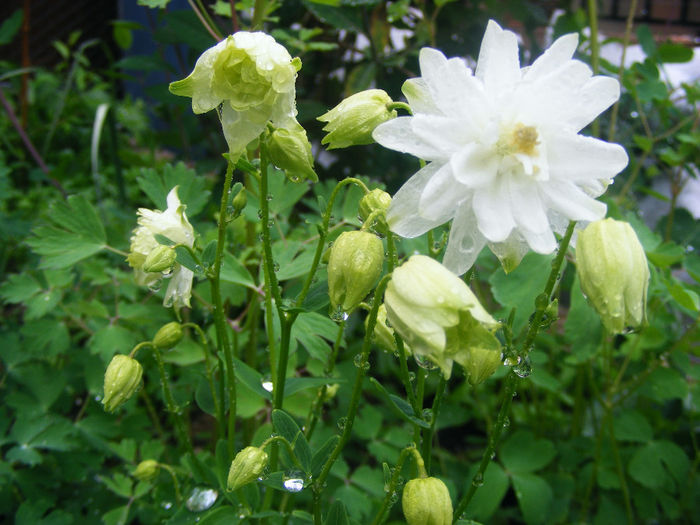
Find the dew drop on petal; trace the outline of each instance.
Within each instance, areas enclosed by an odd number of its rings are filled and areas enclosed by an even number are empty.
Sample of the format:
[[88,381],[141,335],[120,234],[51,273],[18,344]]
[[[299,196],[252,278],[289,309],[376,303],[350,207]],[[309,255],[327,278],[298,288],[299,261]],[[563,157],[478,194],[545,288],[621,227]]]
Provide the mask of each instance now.
[[218,491],[204,487],[195,487],[186,501],[186,507],[193,512],[201,512],[210,508],[216,501],[218,497]]

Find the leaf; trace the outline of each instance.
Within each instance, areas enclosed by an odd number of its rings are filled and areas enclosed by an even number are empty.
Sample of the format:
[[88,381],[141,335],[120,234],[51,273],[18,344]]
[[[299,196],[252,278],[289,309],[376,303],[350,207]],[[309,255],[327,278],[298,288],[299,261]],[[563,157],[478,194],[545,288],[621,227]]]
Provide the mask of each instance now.
[[252,289],[258,289],[253,278],[247,268],[236,258],[231,254],[225,251],[223,259],[223,262],[220,273],[220,279],[223,281],[239,284]]
[[685,248],[672,242],[666,242],[654,248],[654,250],[646,252],[647,258],[655,265],[661,267],[669,267],[682,261],[685,254]]
[[556,450],[552,441],[536,438],[530,431],[518,431],[511,436],[502,446],[500,452],[500,458],[507,470],[511,472],[524,473],[528,473],[541,469],[550,463],[556,454]]
[[621,441],[628,441],[645,443],[651,440],[653,436],[652,427],[644,416],[639,412],[635,410],[626,410],[614,419],[614,432],[615,438]]
[[171,0],[137,0],[138,5],[147,7],[152,8],[165,8],[169,4]]
[[523,473],[521,474],[513,474],[512,479],[514,490],[525,522],[529,525],[544,523],[546,519],[552,499],[552,490],[548,483],[542,478],[534,474]]
[[643,50],[647,57],[653,57],[656,53],[656,46],[653,35],[649,27],[645,24],[639,26],[636,31],[637,36],[640,44]]
[[8,278],[0,287],[0,297],[8,303],[20,303],[25,301],[37,293],[42,289],[39,283],[28,273],[12,274]]
[[309,312],[300,314],[292,328],[291,336],[299,342],[307,351],[311,357],[325,363],[330,353],[330,347],[325,340],[334,341],[338,330],[338,325],[327,317],[314,312]]
[[674,399],[685,399],[688,392],[688,387],[687,383],[684,379],[676,370],[669,368],[656,368],[648,377],[644,384],[640,389],[640,393],[659,402],[665,402]]
[[60,201],[55,202],[49,210],[48,219],[52,224],[51,226],[39,226],[33,230],[34,236],[29,238],[27,242],[36,253],[43,256],[41,267],[48,268],[64,268],[92,255],[103,249],[106,243],[106,235],[102,224],[95,210],[83,195],[74,195],[69,197],[66,202]]
[[408,402],[397,396],[389,393],[374,377],[369,377],[370,381],[385,400],[396,414],[409,422],[423,428],[430,428],[430,424],[421,418],[417,417],[411,406]]
[[682,449],[670,441],[653,441],[636,450],[629,463],[628,468],[630,476],[641,484],[651,489],[658,489],[669,485],[669,474],[679,483],[683,483],[689,466],[689,460]]
[[350,8],[345,8],[332,5],[322,5],[318,2],[314,2],[309,0],[303,0],[303,3],[307,9],[315,15],[318,19],[339,29],[348,30],[352,30],[360,32],[363,30],[361,14],[358,10]]
[[187,206],[186,213],[188,219],[196,216],[204,207],[208,201],[210,193],[206,188],[206,180],[197,174],[194,170],[187,167],[182,161],[174,165],[167,164],[158,169],[150,168],[143,168],[137,180],[138,185],[159,210],[165,210],[167,206],[166,197],[173,187],[178,186],[178,196],[181,202]]
[[262,387],[263,378],[261,374],[239,359],[233,358],[235,368],[236,378],[246,385],[251,391],[268,400],[272,401],[272,394]]
[[311,462],[311,473],[314,478],[319,475],[324,465],[335,448],[340,438],[338,435],[333,435],[319,448],[313,454]]
[[334,501],[329,510],[323,525],[350,525],[345,506],[340,500]]
[[291,377],[286,379],[285,384],[285,398],[286,398],[298,392],[311,388],[319,387],[326,384],[337,383],[345,383],[344,379],[337,378],[317,377]]
[[304,434],[291,416],[281,410],[273,410],[272,415],[272,419],[275,430],[291,444],[295,454],[307,475],[311,471],[312,457],[311,450]]
[[[484,474],[484,489],[476,491],[465,511],[466,516],[471,517],[483,521],[488,521],[489,519],[499,507],[507,491],[509,484],[509,480],[507,475],[497,463],[491,462],[488,466]],[[474,466],[471,470],[467,479],[472,479],[478,470],[478,466]]]
[[5,19],[0,27],[0,45],[5,45],[11,42],[15,37],[21,26],[23,18],[22,9],[16,9],[9,17]]
[[658,50],[660,60],[665,63],[683,63],[691,61],[694,55],[693,49],[684,45],[670,43],[666,42],[659,45]]
[[493,273],[489,279],[494,297],[503,307],[505,312],[510,312],[511,308],[516,308],[516,313],[513,328],[514,335],[518,333],[524,326],[535,307],[534,303],[535,299],[543,290],[551,268],[552,256],[530,253],[524,257],[519,266],[509,274],[505,274],[502,268]]
[[599,316],[591,306],[581,292],[578,275],[576,275],[570,291],[571,297],[571,305],[566,319],[565,330],[565,336],[571,347],[571,353],[565,360],[574,364],[584,362],[594,355],[597,349],[601,334],[602,326]]

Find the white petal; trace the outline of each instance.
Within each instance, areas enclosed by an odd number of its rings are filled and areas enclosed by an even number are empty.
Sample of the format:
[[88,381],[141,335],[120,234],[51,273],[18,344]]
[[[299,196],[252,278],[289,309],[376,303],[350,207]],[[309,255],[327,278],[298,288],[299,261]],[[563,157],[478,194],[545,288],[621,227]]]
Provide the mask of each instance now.
[[529,177],[511,177],[508,186],[510,204],[510,208],[517,226],[522,229],[534,233],[551,232],[548,219],[539,192],[539,184],[534,181]]
[[458,202],[464,199],[468,194],[468,189],[456,181],[453,176],[450,164],[448,163],[442,165],[438,171],[431,177],[422,192],[419,203],[419,214],[424,218],[441,223],[447,222],[454,216],[456,208]]
[[193,277],[193,272],[184,267],[180,266],[173,274],[168,285],[163,303],[165,307],[173,306],[177,311],[184,306],[190,307],[190,301]]
[[486,239],[492,242],[501,242],[505,240],[515,226],[515,223],[510,208],[510,200],[507,188],[503,187],[505,177],[501,176],[494,180],[493,184],[476,190],[474,196],[473,207],[477,220],[479,229]]
[[493,148],[487,147],[474,142],[470,142],[459,149],[456,153],[451,156],[450,161],[455,178],[461,183],[471,188],[476,188],[490,183],[496,178],[500,160],[493,152]]
[[421,48],[419,55],[419,62],[421,74],[421,77],[429,87],[433,84],[438,84],[442,81],[443,70],[447,63],[447,59],[441,51],[431,48]]
[[570,33],[559,38],[539,57],[538,57],[523,76],[524,81],[534,80],[538,77],[549,73],[572,58],[575,51],[578,45],[578,33]]
[[488,243],[490,249],[499,259],[505,272],[509,273],[518,266],[522,259],[529,252],[529,246],[518,232],[514,231],[507,239],[502,242],[496,243]]
[[604,203],[599,202],[587,195],[573,183],[566,181],[552,181],[541,186],[541,190],[547,197],[549,206],[571,220],[579,220],[592,221],[602,219],[605,215],[607,207]]
[[619,99],[620,91],[620,86],[618,81],[611,77],[595,76],[586,83],[579,91],[577,95],[579,111],[570,115],[567,120],[574,130],[579,131],[612,105]]
[[610,179],[625,168],[628,162],[628,155],[621,146],[590,137],[565,133],[546,137],[550,179],[566,180],[577,182]]
[[537,253],[546,254],[552,253],[557,247],[557,243],[552,231],[548,226],[545,231],[538,233],[533,232],[525,229],[521,229],[520,232],[531,249]]
[[394,196],[387,212],[387,221],[391,230],[400,236],[410,238],[417,237],[443,223],[424,218],[419,215],[419,205],[421,194],[433,175],[438,171],[442,164],[438,163],[429,163],[409,179]]
[[244,151],[247,144],[254,140],[264,131],[269,115],[260,115],[253,109],[247,111],[241,112],[234,110],[229,104],[224,103],[222,108],[221,117],[222,128],[231,154],[235,156],[239,155]]
[[411,154],[419,158],[426,160],[440,160],[445,158],[445,153],[435,145],[427,142],[416,134],[412,125],[412,120],[417,117],[399,117],[383,123],[376,127],[372,135],[375,141],[387,148],[402,152]]
[[409,105],[414,114],[422,113],[437,114],[441,113],[436,106],[426,82],[421,78],[413,78],[405,81],[402,87],[402,92],[406,98]]
[[519,52],[516,34],[509,31],[503,30],[495,21],[489,20],[481,46],[478,59],[478,63],[475,74],[477,78],[481,79],[488,91],[506,91],[508,87],[516,83],[520,78]]
[[469,125],[470,123],[461,119],[432,115],[419,114],[413,117],[411,121],[411,127],[416,137],[422,141],[436,152],[440,159],[446,159],[465,144],[475,139],[479,131]]
[[457,212],[451,227],[450,233],[445,254],[443,260],[444,266],[458,275],[465,273],[474,263],[485,244],[486,240],[478,229],[477,222],[471,207],[471,199],[468,199],[458,205]]

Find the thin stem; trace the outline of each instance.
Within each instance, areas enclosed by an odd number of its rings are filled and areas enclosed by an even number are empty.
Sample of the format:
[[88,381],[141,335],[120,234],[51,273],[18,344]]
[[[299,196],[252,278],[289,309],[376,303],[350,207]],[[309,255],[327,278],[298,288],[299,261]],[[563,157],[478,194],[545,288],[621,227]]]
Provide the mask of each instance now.
[[[628,524],[631,525],[635,523],[634,516],[634,512],[632,506],[624,468],[620,454],[618,445],[614,433],[612,413],[608,407],[607,427],[609,432],[610,441],[613,454],[615,460],[616,468],[623,496]],[[600,432],[604,432],[604,428],[601,428]]]
[[207,21],[204,16],[199,9],[192,0],[187,0],[191,8],[206,30],[217,42],[222,40],[221,36]]
[[412,447],[406,447],[401,452],[398,460],[395,466],[388,486],[386,492],[382,505],[376,515],[371,525],[380,525],[384,520],[384,516],[394,503],[396,494],[395,492],[403,465]]
[[368,359],[371,347],[372,336],[376,324],[377,314],[383,293],[392,275],[387,273],[380,281],[375,291],[375,296],[369,316],[362,348],[360,354],[357,373],[344,426],[339,440],[335,448],[325,463],[313,486],[313,497],[314,521],[315,525],[321,525],[320,497],[326,480],[334,463],[349,440],[360,399],[364,377],[369,366]]
[[[472,481],[468,490],[460,501],[455,510],[455,521],[462,515],[479,486],[483,484],[484,475],[498,444],[501,434],[507,425],[506,421],[519,378],[512,369],[506,377],[501,405],[496,423],[493,429],[486,449],[483,455],[479,468]],[[559,279],[559,274],[576,222],[571,220],[560,243],[558,252],[553,262],[549,276],[542,295],[546,297],[546,301],[536,300],[536,308],[520,354],[520,359],[525,359],[530,351],[541,326],[546,308],[548,304],[555,286]]]
[[[637,0],[631,0],[628,12],[622,46],[622,51],[618,74],[618,80],[621,84],[622,82],[627,49],[630,43],[631,33],[634,22],[634,18],[637,4]],[[608,141],[612,142],[615,136],[617,117],[618,116],[620,103],[618,99],[614,105],[611,112],[609,132],[608,135]]]
[[[233,457],[235,448],[235,422],[237,410],[236,401],[236,389],[235,370],[232,355],[232,350],[228,334],[228,329],[220,289],[220,273],[224,252],[226,236],[226,213],[232,181],[234,162],[228,157],[227,167],[220,205],[218,224],[217,246],[213,269],[208,276],[210,281],[213,306],[213,312],[217,337],[217,348],[219,353],[223,351],[226,367],[225,379],[229,405],[227,425],[223,420],[219,423],[227,428],[227,449],[230,461]],[[224,381],[224,374],[220,380]]]
[[[599,43],[597,3],[598,0],[588,0],[588,7],[590,31],[591,64],[594,75],[597,75],[599,71]],[[592,125],[592,132],[594,136],[598,136],[600,124],[598,120],[595,120]]]
[[430,428],[424,433],[423,444],[423,450],[422,455],[425,462],[425,468],[429,474],[431,470],[432,443],[435,431],[437,419],[444,394],[447,382],[443,374],[440,374],[440,378],[433,402],[431,411],[432,413]]
[[267,0],[255,0],[254,10],[251,29],[254,31],[257,30],[261,30],[263,25],[266,8]]
[[395,102],[388,103],[386,107],[390,111],[400,109],[405,111],[411,115],[413,114],[411,107],[407,104],[408,103],[393,101]]
[[182,498],[179,484],[175,470],[171,466],[166,464],[158,463],[159,466],[167,471],[170,475],[172,479],[174,487],[176,499],[178,506],[182,504]]

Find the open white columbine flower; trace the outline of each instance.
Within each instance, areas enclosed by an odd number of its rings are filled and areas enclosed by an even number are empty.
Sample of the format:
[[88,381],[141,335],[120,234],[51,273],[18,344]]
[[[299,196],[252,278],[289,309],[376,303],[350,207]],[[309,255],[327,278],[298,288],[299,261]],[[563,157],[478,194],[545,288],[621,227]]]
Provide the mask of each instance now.
[[603,193],[613,177],[626,166],[628,158],[623,147],[577,133],[619,98],[619,83],[611,77],[593,76],[589,66],[572,58],[578,43],[578,36],[572,33],[559,38],[530,67],[520,68],[516,35],[489,21],[474,74],[459,57],[448,60],[439,50],[425,48],[420,51],[421,78],[407,80],[402,88],[414,115],[390,120],[377,127],[372,137],[385,147],[406,152],[428,161],[394,196],[387,218],[393,232],[412,238],[453,219],[444,264],[455,273],[465,273],[486,243],[499,258],[507,271],[514,269],[528,249],[548,254],[557,248],[553,232],[563,233],[568,220],[592,221],[604,217],[607,207],[594,199]]
[[192,73],[184,79],[171,83],[169,89],[173,94],[192,97],[192,112],[199,114],[218,108],[224,134],[232,154],[239,155],[246,145],[260,135],[270,120],[277,127],[291,129],[296,126],[295,80],[301,65],[300,59],[291,57],[286,49],[266,33],[240,31],[228,37],[203,53],[199,58]]
[[132,234],[130,252],[127,260],[134,269],[136,282],[140,285],[154,287],[165,277],[170,277],[163,304],[166,308],[172,306],[176,309],[190,305],[193,272],[177,263],[172,268],[166,275],[160,272],[147,272],[143,270],[143,265],[148,255],[160,245],[155,238],[156,233],[162,235],[174,242],[192,247],[194,243],[194,231],[185,214],[185,205],[181,204],[177,192],[178,187],[176,185],[169,193],[167,197],[167,209],[163,211],[140,208],[138,212],[137,227]]

